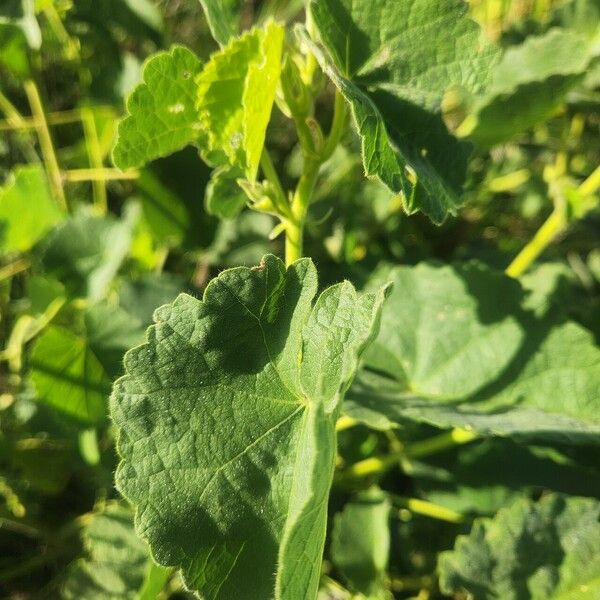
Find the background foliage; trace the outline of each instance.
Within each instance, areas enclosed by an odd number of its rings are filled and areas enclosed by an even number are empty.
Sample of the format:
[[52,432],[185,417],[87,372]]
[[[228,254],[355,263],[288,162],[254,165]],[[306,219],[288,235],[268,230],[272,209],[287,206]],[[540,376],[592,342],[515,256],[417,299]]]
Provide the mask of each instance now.
[[[304,253],[318,265],[320,288],[349,278],[358,289],[395,279],[382,332],[402,330],[405,336],[378,340],[365,357],[366,368],[350,391],[338,433],[335,483],[328,507],[330,519],[320,591],[322,598],[464,598],[466,589],[476,598],[597,598],[598,540],[600,481],[597,404],[600,385],[600,214],[598,207],[600,148],[600,5],[594,0],[471,0],[469,13],[504,51],[487,90],[439,88],[436,98],[451,129],[478,142],[458,209],[454,164],[443,164],[444,155],[427,157],[442,170],[443,203],[456,214],[437,227],[421,212],[408,217],[397,194],[364,175],[358,134],[351,127],[322,169],[307,223]],[[289,24],[303,19],[302,1],[227,2],[228,18],[210,28],[197,0],[7,0],[0,5],[0,550],[0,598],[189,598],[179,575],[153,564],[146,545],[133,534],[132,513],[114,489],[115,433],[106,405],[112,382],[121,374],[124,351],[142,342],[154,310],[186,291],[199,298],[209,281],[227,267],[258,264],[265,253],[283,254],[282,238],[269,239],[276,219],[249,209],[235,181],[242,174],[222,166],[212,171],[188,143],[198,139],[198,131],[186,127],[186,92],[169,84],[180,73],[191,82],[214,51],[233,34],[271,16]],[[292,123],[276,108],[269,124],[257,105],[254,137],[242,143],[243,176],[255,179],[260,155],[252,143],[263,134],[286,187],[301,174],[301,157]],[[121,127],[139,131],[135,106],[179,102],[168,124],[147,120],[151,131],[182,125],[178,138],[143,138],[114,154],[124,171],[114,167],[110,155],[126,105],[131,114]],[[333,87],[323,76],[316,112],[326,128],[332,120]],[[334,62],[322,65],[348,82],[351,100],[366,92],[359,75]],[[527,272],[514,259],[533,237],[545,251]],[[415,199],[434,220],[441,221],[430,189]],[[502,372],[513,383],[508,391],[494,379]],[[170,52],[153,58],[142,75],[143,60],[161,49]],[[218,95],[206,74],[202,93]],[[220,129],[219,113],[202,117]],[[445,147],[445,138],[434,138],[432,148]],[[417,150],[408,144],[400,150],[411,157]],[[147,162],[145,158],[174,151],[170,156]],[[240,127],[238,115],[223,126]],[[516,360],[510,352],[525,340]],[[258,33],[246,45],[261,45]],[[505,268],[519,283],[500,275]]]

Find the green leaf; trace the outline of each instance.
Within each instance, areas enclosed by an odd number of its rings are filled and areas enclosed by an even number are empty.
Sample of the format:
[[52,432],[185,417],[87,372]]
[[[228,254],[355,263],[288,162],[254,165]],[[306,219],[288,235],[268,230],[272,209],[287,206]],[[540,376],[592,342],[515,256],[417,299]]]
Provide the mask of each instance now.
[[150,562],[147,546],[135,535],[132,511],[127,507],[117,504],[110,504],[102,511],[93,515],[83,534],[83,539],[87,557],[76,561],[70,569],[62,591],[63,600],[134,600],[137,596],[137,590],[143,585],[145,573]]
[[89,347],[86,339],[62,327],[49,326],[35,343],[30,357],[31,377],[34,384],[40,401],[52,407],[64,415],[81,423],[95,424],[103,421],[106,413],[106,398],[110,390],[110,380],[96,355]]
[[406,212],[424,211],[435,223],[441,223],[448,214],[454,214],[459,204],[471,146],[449,134],[441,117],[441,103],[445,92],[451,85],[461,85],[472,93],[480,92],[488,82],[490,70],[497,58],[497,49],[481,37],[478,26],[466,16],[467,4],[461,0],[450,0],[441,4],[436,0],[375,0],[311,0],[311,8],[318,31],[328,54],[316,51],[321,65],[350,103],[356,125],[361,136],[364,167],[367,175],[380,178],[394,193],[402,193]]
[[275,221],[272,216],[252,211],[246,211],[239,214],[237,218],[223,221],[219,224],[214,241],[208,251],[208,257],[213,264],[229,267],[241,265],[251,266],[258,263],[265,254],[272,250],[268,238],[270,233],[275,225]]
[[203,9],[211,32],[216,41],[222,46],[226,45],[232,37],[235,37],[239,31],[241,0],[200,0]]
[[131,245],[135,214],[126,211],[125,217],[119,220],[112,216],[100,217],[85,211],[81,211],[54,230],[44,242],[41,251],[42,262],[46,270],[56,276],[68,289],[74,295],[86,297],[93,301],[103,298],[128,252]]
[[359,495],[344,507],[343,511],[335,516],[331,544],[331,553],[333,562],[353,591],[361,593],[370,598],[389,598],[385,586],[385,582],[390,546],[390,513],[391,505],[387,497],[381,490],[375,488]]
[[380,277],[394,282],[394,290],[383,312],[381,332],[364,359],[368,367],[354,387],[345,408],[348,413],[382,428],[407,419],[429,423],[441,427],[460,427],[475,430],[484,435],[534,436],[570,442],[599,441],[600,351],[589,332],[578,325],[552,316],[537,317],[521,308],[526,296],[518,282],[476,264],[452,267],[437,267],[423,264],[414,268],[400,267]]
[[285,30],[279,25],[271,22],[261,29],[256,28],[238,38],[232,40],[225,48],[214,54],[197,77],[197,105],[201,127],[207,131],[208,138],[207,142],[209,153],[224,153],[231,165],[236,166],[244,171],[248,180],[255,181],[281,70],[281,57]]
[[466,593],[475,600],[494,598],[510,600],[592,600],[600,595],[600,501],[548,494],[538,504],[522,498],[509,507],[498,512],[494,519],[480,519],[475,522],[469,536],[459,536],[453,551],[442,553],[439,560],[440,586],[444,593]]
[[30,69],[27,40],[21,28],[13,24],[0,22],[0,68],[6,69],[10,73],[20,79],[26,79],[30,74]]
[[208,213],[215,215],[222,219],[231,219],[237,216],[247,203],[248,199],[245,193],[235,181],[243,175],[239,169],[228,167],[222,167],[213,171],[209,184],[207,185],[205,199],[206,209]]
[[483,96],[474,99],[471,113],[458,129],[459,134],[470,138],[480,144],[488,146],[504,142],[549,118],[563,102],[567,93],[585,74],[597,50],[595,40],[574,30],[553,29],[541,36],[527,38],[522,45],[509,48],[496,68],[489,88]]
[[41,166],[37,165],[17,166],[8,181],[0,191],[0,251],[5,252],[24,252],[31,249],[43,236],[50,229],[64,217],[64,213],[51,195],[46,176]]
[[122,169],[140,167],[154,159],[168,155],[190,144],[196,144],[202,132],[195,107],[196,97],[196,89],[195,78],[201,69],[201,63],[189,49],[175,45],[170,51],[156,54],[145,63],[143,70],[143,81],[139,84],[128,98],[127,105],[128,116],[119,123],[117,140],[112,155],[114,164]]
[[30,355],[31,377],[41,402],[51,406],[64,415],[80,423],[96,424],[103,421],[106,414],[106,404],[110,389],[110,380],[122,373],[122,358],[126,350],[142,340],[141,325],[122,310],[107,304],[99,304],[89,308],[84,315],[82,326],[73,331],[54,325],[47,328],[37,340]]
[[223,272],[207,286],[202,302],[185,294],[155,312],[156,325],[148,329],[148,343],[130,351],[125,358],[126,375],[115,384],[110,408],[118,434],[118,451],[123,459],[117,471],[117,487],[137,508],[137,530],[151,544],[153,555],[161,565],[181,567],[188,586],[209,599],[234,598],[239,600],[312,598],[316,597],[326,527],[327,503],[335,459],[335,424],[341,399],[355,372],[360,354],[374,333],[384,292],[359,296],[348,282],[327,288],[312,305],[317,289],[317,273],[311,261],[303,258],[286,269],[279,259],[267,255],[257,269],[240,267]]

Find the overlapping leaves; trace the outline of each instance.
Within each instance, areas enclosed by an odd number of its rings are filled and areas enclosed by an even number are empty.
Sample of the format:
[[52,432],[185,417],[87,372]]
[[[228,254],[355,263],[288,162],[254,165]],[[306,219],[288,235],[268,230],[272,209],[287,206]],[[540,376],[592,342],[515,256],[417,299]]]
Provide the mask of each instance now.
[[127,375],[116,383],[111,403],[113,419],[119,433],[118,449],[123,459],[116,478],[119,489],[137,508],[139,533],[150,541],[155,558],[163,564],[181,567],[188,585],[208,599],[225,598],[250,599],[274,597],[287,600],[316,595],[325,534],[327,502],[335,458],[335,422],[343,393],[354,376],[359,355],[374,333],[384,292],[359,296],[348,282],[328,288],[312,303],[317,290],[317,274],[311,261],[303,258],[286,269],[279,259],[268,255],[257,269],[237,268],[225,271],[210,283],[201,302],[185,294],[155,313],[157,324],[148,330],[148,342],[126,354],[125,363]]
[[191,51],[179,46],[154,56],[146,63],[142,82],[131,95],[127,104],[129,115],[119,124],[119,133],[113,156],[116,165],[122,168],[139,167],[156,158],[165,156],[191,144],[197,146],[205,159],[214,164],[228,165],[242,171],[248,179],[255,180],[281,69],[281,57],[284,33],[282,27],[270,21],[264,28],[256,28],[229,42],[225,47],[213,54],[204,67]]
[[403,194],[405,207],[409,213],[421,210],[437,223],[457,210],[471,146],[449,134],[441,117],[441,104],[444,93],[451,85],[460,85],[472,93],[480,92],[488,83],[490,71],[497,59],[497,49],[483,40],[477,26],[466,16],[467,6],[462,0],[452,0],[441,4],[435,0],[398,2],[394,0],[361,1],[341,0],[312,0],[311,8],[326,54],[317,53],[322,65],[351,105],[362,142],[363,160],[366,174],[380,178],[392,191]]

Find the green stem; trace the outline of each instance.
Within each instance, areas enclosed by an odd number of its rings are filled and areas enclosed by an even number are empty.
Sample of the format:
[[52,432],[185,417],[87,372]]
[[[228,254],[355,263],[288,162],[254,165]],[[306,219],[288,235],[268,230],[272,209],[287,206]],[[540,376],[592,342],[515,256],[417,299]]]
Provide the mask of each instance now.
[[[103,158],[101,150],[93,111],[86,107],[81,109],[81,117],[88,156],[90,166],[94,169],[103,170]],[[106,179],[96,179],[91,181],[93,194],[94,203],[102,215],[106,214],[108,210],[106,183]]]
[[291,208],[291,217],[286,222],[285,259],[288,266],[303,256],[303,237],[306,218],[308,210],[317,179],[321,162],[317,160],[309,159],[305,157],[304,171],[301,177],[294,195]]
[[519,253],[507,268],[505,272],[511,277],[517,278],[523,274],[527,269],[549,245],[556,236],[565,226],[567,222],[564,209],[555,208],[548,218],[536,233],[533,238]]
[[[536,233],[533,238],[519,253],[506,269],[506,274],[512,277],[516,278],[523,274],[528,268],[552,242],[558,234],[564,230],[568,223],[566,212],[563,207],[556,206],[554,210]],[[589,197],[596,193],[600,188],[600,165],[580,184],[577,190],[578,195],[584,197]]]
[[6,115],[8,124],[13,128],[19,128],[23,126],[25,119],[16,108],[5,95],[0,92],[0,110]]
[[466,444],[478,438],[477,434],[468,430],[456,428],[452,430],[418,442],[417,441],[404,449],[405,455],[409,458],[421,458],[453,447],[457,445]]
[[68,209],[63,187],[61,174],[56,154],[38,88],[33,80],[29,79],[24,82],[24,89],[29,101],[33,116],[36,122],[36,129],[44,162],[48,176],[53,196],[66,211]]
[[310,135],[310,144],[307,148],[301,136],[300,140],[304,151],[304,169],[293,198],[291,208],[291,217],[285,221],[286,227],[285,258],[288,266],[303,256],[303,238],[306,219],[315,188],[321,165],[329,159],[339,144],[345,128],[346,118],[346,109],[345,100],[340,93],[336,91],[333,120],[330,132],[327,138],[319,152],[315,152],[314,144]]
[[460,523],[464,521],[464,516],[457,512],[437,504],[426,501],[416,498],[410,498],[393,495],[389,495],[395,506],[406,509],[413,513],[452,523]]

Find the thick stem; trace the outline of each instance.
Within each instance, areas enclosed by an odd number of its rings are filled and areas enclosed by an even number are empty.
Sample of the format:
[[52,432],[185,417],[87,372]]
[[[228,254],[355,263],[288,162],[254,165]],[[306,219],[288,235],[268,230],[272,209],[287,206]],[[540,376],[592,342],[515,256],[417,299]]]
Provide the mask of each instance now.
[[305,162],[304,171],[299,182],[292,202],[291,211],[291,216],[286,222],[285,260],[288,266],[303,256],[303,237],[306,218],[318,175],[321,161],[312,159],[305,158]]
[[301,139],[304,152],[304,170],[295,192],[291,208],[291,217],[285,221],[286,229],[285,257],[287,266],[303,256],[303,239],[305,223],[309,208],[313,195],[321,165],[329,159],[339,144],[345,128],[346,120],[346,109],[345,100],[340,93],[336,92],[332,125],[329,135],[318,153],[314,153],[314,146],[312,142],[308,148]]
[[61,205],[66,210],[68,209],[64,192],[60,170],[56,154],[38,88],[33,80],[30,79],[25,81],[24,88],[30,104],[33,116],[35,120],[39,143],[50,184],[53,196]]

